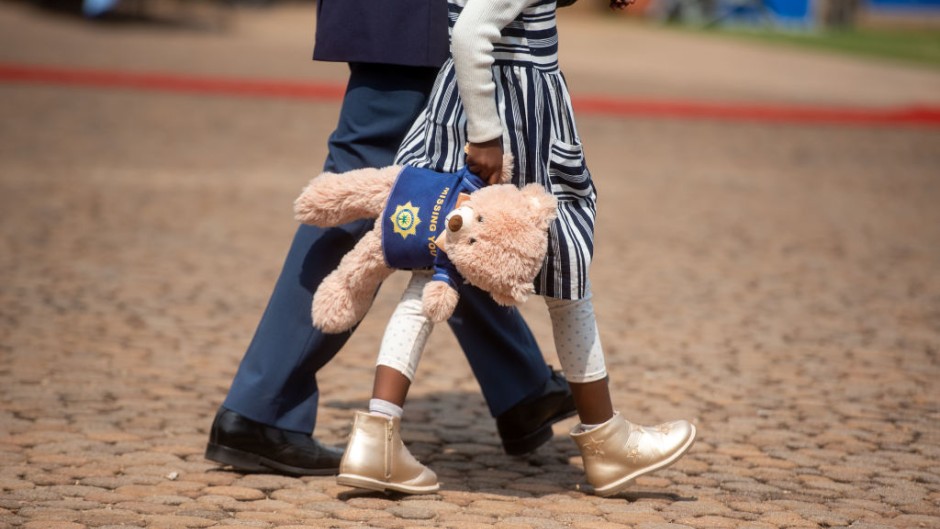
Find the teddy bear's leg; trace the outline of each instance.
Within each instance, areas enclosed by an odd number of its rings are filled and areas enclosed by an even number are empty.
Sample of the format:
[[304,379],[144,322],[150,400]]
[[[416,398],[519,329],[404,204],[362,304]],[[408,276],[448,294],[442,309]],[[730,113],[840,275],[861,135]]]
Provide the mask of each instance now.
[[359,169],[340,174],[324,173],[311,180],[294,203],[295,219],[301,222],[323,227],[335,226],[364,218],[376,218],[382,213],[388,196],[400,169],[397,165],[380,169],[370,168]]
[[445,281],[430,281],[423,287],[423,313],[433,322],[438,323],[447,320],[453,313],[459,300],[459,293],[454,289]]
[[325,278],[315,293],[312,308],[312,317],[314,325],[328,333],[339,333],[349,330],[363,318],[371,305],[376,291],[381,283],[394,271],[385,264],[381,245],[380,230],[374,229],[364,236],[350,252],[345,255],[337,269]]

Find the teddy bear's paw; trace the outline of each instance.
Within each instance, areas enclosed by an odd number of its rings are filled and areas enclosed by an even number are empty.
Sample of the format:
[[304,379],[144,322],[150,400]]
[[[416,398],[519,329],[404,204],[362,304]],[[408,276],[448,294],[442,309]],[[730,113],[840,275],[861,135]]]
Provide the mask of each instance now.
[[337,180],[337,175],[330,173],[323,173],[309,183],[293,203],[295,220],[311,225],[326,227],[337,225],[337,207],[334,202],[329,201],[332,197],[328,191],[331,187],[332,183]]
[[347,290],[333,288],[328,281],[324,280],[314,296],[311,313],[313,325],[328,334],[335,334],[347,331],[354,327],[365,315],[371,303],[371,298],[364,299],[358,299]]
[[459,300],[459,296],[458,292],[443,281],[431,281],[423,288],[423,312],[430,320],[437,323],[447,320],[453,313]]
[[325,333],[330,334],[336,334],[344,332],[352,328],[356,322],[350,320],[349,314],[342,314],[338,311],[333,310],[329,303],[313,303],[311,314],[313,325]]

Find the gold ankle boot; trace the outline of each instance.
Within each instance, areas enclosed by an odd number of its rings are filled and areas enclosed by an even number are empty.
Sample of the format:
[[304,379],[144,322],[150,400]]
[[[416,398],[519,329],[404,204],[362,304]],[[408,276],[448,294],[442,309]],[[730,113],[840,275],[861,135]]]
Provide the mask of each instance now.
[[635,478],[673,464],[692,446],[696,433],[695,427],[687,421],[681,420],[650,427],[642,427],[626,421],[618,412],[612,418],[594,430],[576,433],[577,427],[570,434],[581,451],[587,480],[594,488],[596,495],[608,496],[618,493],[630,485]]
[[389,490],[412,494],[417,494],[437,491],[439,487],[436,474],[416,460],[403,444],[400,434],[400,418],[387,418],[357,411],[348,444],[340,464],[337,484],[379,491]]

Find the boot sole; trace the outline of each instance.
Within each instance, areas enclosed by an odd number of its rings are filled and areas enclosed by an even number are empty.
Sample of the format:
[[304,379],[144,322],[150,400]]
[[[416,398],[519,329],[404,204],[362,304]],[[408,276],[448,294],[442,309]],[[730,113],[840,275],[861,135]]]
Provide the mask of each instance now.
[[391,491],[412,494],[423,494],[438,491],[440,487],[439,483],[424,487],[390,483],[351,474],[339,474],[336,479],[338,484],[351,487],[359,488],[381,492]]
[[251,453],[212,443],[208,443],[204,457],[209,460],[231,466],[237,470],[245,472],[258,472],[287,474],[301,476],[324,476],[337,475],[339,468],[319,468],[315,469],[291,466]]
[[614,495],[629,487],[635,479],[649,473],[666,468],[673,464],[677,461],[691,448],[695,441],[697,432],[695,426],[691,424],[692,433],[687,442],[671,457],[654,465],[638,470],[611,484],[604,487],[594,489],[595,494],[602,497],[606,497]]

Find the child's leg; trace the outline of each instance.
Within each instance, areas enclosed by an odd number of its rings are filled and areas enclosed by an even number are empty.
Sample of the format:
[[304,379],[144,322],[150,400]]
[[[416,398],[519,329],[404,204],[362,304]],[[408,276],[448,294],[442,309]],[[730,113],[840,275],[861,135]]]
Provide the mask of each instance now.
[[[372,400],[379,400],[393,404],[400,408],[404,407],[404,402],[411,384],[411,380],[398,370],[384,365],[377,365],[374,381],[372,396]],[[401,416],[400,412],[397,416]]]
[[630,423],[613,410],[607,382],[604,358],[588,289],[585,297],[579,300],[547,299],[552,322],[556,348],[561,364],[569,381],[582,424],[570,433],[582,453],[587,479],[598,495],[606,496],[614,494],[629,486],[636,477],[673,464],[691,447],[695,437],[695,427],[686,421],[676,421],[649,428]]
[[413,273],[408,285],[387,325],[378,356],[372,398],[382,400],[403,407],[410,385],[413,380],[423,351],[434,324],[424,316],[422,309],[422,290],[432,276],[430,272],[420,271]]
[[357,412],[349,441],[341,463],[337,482],[344,485],[381,491],[390,490],[407,493],[425,493],[438,490],[439,486],[435,473],[416,460],[403,444],[400,434],[402,408],[426,341],[433,325],[423,315],[421,308],[421,295],[424,285],[430,278],[430,274],[415,272],[386,329],[378,357],[369,413]]
[[569,382],[581,422],[590,425],[598,425],[610,419],[614,413],[607,382],[607,374],[605,361],[591,301],[591,294],[589,289],[584,298],[577,300],[546,298],[553,327],[554,340],[559,361]]

